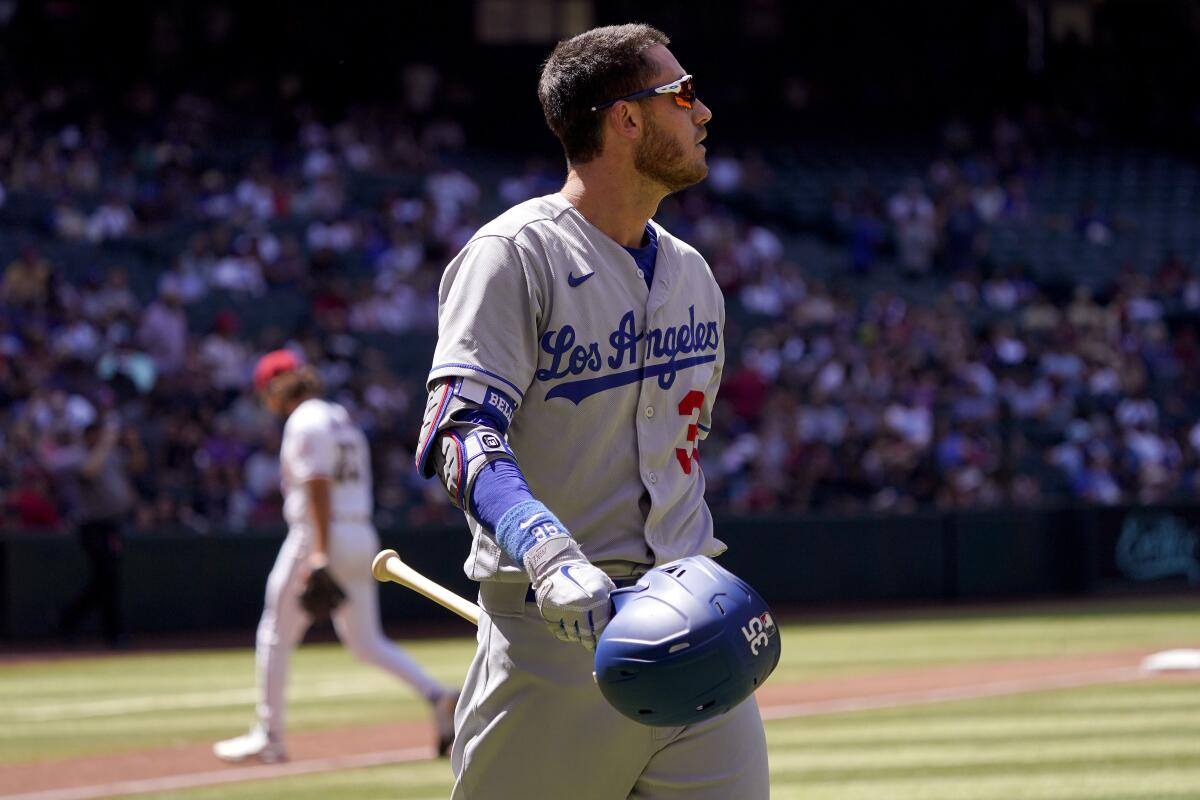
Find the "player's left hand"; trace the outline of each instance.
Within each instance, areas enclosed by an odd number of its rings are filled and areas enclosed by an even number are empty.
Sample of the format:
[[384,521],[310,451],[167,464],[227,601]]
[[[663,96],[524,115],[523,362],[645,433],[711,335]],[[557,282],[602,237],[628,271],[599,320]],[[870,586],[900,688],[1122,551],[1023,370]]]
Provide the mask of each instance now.
[[[531,570],[537,605],[555,637],[562,641],[577,641],[590,651],[595,649],[598,638],[611,617],[611,592],[617,587],[606,574],[587,560],[574,541],[565,536],[537,545],[526,558],[526,565],[537,564],[538,568]],[[534,551],[540,548],[554,548],[559,552],[542,562]]]
[[325,566],[319,566],[312,569],[304,589],[299,598],[301,606],[316,619],[322,619],[328,616],[344,601],[346,596],[344,591]]

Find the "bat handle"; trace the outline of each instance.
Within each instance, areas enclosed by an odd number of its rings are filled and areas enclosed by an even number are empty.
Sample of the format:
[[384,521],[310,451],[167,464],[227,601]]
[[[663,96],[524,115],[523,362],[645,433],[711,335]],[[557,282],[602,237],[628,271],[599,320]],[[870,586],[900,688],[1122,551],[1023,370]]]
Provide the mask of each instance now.
[[394,581],[414,590],[471,622],[478,625],[482,613],[480,607],[422,575],[404,562],[395,551],[388,549],[377,554],[372,563],[372,574],[378,581]]

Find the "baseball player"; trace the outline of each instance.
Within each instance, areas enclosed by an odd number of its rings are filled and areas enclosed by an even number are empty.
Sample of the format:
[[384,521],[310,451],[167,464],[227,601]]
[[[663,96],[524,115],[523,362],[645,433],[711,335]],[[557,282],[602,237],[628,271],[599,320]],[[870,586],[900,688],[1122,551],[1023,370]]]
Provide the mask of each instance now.
[[430,394],[417,452],[417,469],[442,481],[454,502],[465,511],[474,538],[465,571],[480,583],[481,620],[477,650],[456,715],[457,736],[451,754],[457,800],[536,797],[608,800],[625,797],[759,800],[769,795],[765,735],[753,696],[724,715],[684,728],[651,728],[626,719],[606,704],[593,681],[592,650],[611,613],[609,593],[659,564],[692,554],[717,555],[726,547],[715,538],[696,446],[706,433],[722,370],[724,307],[720,292],[702,255],[650,219],[663,197],[700,181],[708,173],[702,141],[712,112],[697,99],[692,79],[671,54],[665,34],[643,24],[597,28],[558,44],[543,68],[538,91],[547,122],[565,149],[569,172],[561,192],[522,203],[481,228],[446,268],[439,293],[439,338],[428,382]]
[[338,636],[357,658],[386,670],[413,686],[431,704],[437,732],[439,756],[447,754],[453,735],[453,715],[457,694],[428,675],[405,651],[382,635],[378,609],[377,585],[370,573],[372,559],[380,545],[372,520],[372,484],[368,442],[341,405],[320,399],[321,384],[314,370],[301,364],[289,350],[271,351],[258,362],[254,374],[254,385],[267,410],[285,420],[281,449],[283,512],[290,529],[267,581],[264,611],[257,632],[256,663],[260,693],[256,725],[245,735],[214,744],[214,754],[225,761],[257,760],[268,763],[287,759],[284,738],[285,690],[290,654],[315,618],[331,616]]

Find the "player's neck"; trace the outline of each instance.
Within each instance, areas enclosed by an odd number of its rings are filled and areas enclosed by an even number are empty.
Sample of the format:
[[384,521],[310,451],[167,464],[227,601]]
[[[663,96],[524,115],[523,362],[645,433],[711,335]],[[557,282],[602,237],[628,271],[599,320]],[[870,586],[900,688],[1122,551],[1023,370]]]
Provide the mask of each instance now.
[[314,394],[306,394],[290,402],[284,406],[282,417],[285,420],[289,418],[295,411],[298,407],[309,400],[313,399],[318,396]]
[[561,194],[594,226],[624,247],[640,247],[643,243],[646,223],[653,216],[666,193],[648,183],[639,175],[625,173],[606,164],[602,165],[598,161],[571,168]]

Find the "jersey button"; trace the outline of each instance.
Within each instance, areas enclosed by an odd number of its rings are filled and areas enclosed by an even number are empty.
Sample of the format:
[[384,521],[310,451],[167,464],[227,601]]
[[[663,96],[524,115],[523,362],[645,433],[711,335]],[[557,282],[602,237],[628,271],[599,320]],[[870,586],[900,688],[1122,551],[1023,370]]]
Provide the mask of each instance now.
[[653,418],[655,412],[653,406],[648,406],[645,410],[645,416],[648,418]]
[[645,276],[643,270],[639,268],[639,269],[636,270],[637,277],[644,279]]
[[652,485],[657,483],[657,474],[651,471],[648,475],[648,479]]

